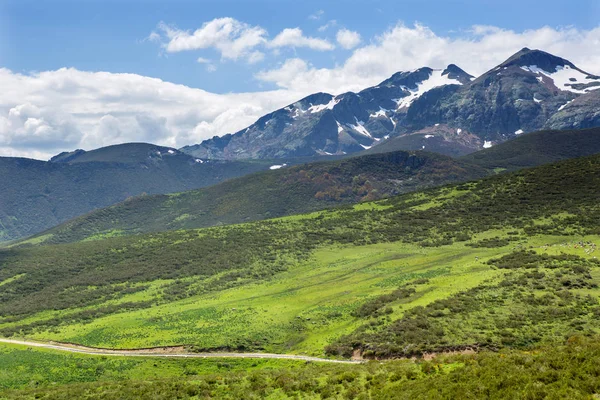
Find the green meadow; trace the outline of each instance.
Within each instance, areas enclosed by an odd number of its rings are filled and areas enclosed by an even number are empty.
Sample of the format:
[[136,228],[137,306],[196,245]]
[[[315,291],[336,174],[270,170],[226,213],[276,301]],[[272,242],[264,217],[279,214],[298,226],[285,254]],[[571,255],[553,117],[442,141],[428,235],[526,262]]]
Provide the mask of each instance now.
[[[472,182],[309,214],[229,226],[100,239],[75,243],[38,246],[27,244],[0,250],[0,334],[7,337],[74,343],[94,347],[124,349],[182,345],[190,352],[227,351],[284,353],[334,358],[362,357],[368,362],[360,365],[326,365],[288,361],[169,360],[87,357],[3,345],[0,367],[7,396],[26,398],[136,398],[152,396],[156,398],[445,398],[464,392],[480,397],[537,398],[536,393],[552,394],[553,398],[587,398],[598,393],[600,314],[599,218],[600,156],[578,159]],[[576,353],[580,364],[564,361]],[[570,383],[568,376],[577,376],[577,384]]]
[[[405,309],[424,304],[474,286],[499,274],[483,264],[484,258],[502,254],[502,249],[473,251],[461,245],[426,249],[398,242],[365,246],[351,247],[330,247],[318,250],[306,261],[265,282],[252,283],[206,295],[196,296],[141,310],[120,313],[97,319],[90,323],[61,326],[53,330],[36,333],[33,338],[72,342],[91,346],[111,348],[134,348],[184,344],[206,349],[224,348],[261,349],[271,352],[290,352],[314,355],[321,355],[326,344],[339,334],[351,331],[361,322],[349,314],[369,298],[387,293],[399,285],[421,278],[428,278],[430,283],[420,287],[413,301],[397,305],[389,318],[399,317]],[[120,302],[139,301],[153,296],[161,286],[172,282],[158,281],[143,291],[123,297]]]
[[[370,300],[389,293],[400,286],[426,280],[425,284],[417,284],[411,297],[395,300],[386,305],[389,310],[377,319],[388,321],[399,319],[408,309],[424,306],[487,282],[500,280],[507,272],[488,265],[490,259],[509,254],[516,248],[532,248],[541,253],[552,254],[572,254],[587,257],[585,248],[576,248],[571,237],[538,235],[500,247],[474,248],[462,243],[447,246],[427,247],[402,243],[384,243],[362,246],[330,246],[316,250],[308,259],[265,281],[253,282],[232,288],[177,300],[147,308],[115,313],[83,323],[67,323],[48,329],[41,329],[27,336],[39,340],[53,340],[106,348],[139,348],[175,345],[186,345],[198,350],[229,349],[290,353],[322,356],[326,346],[342,335],[351,333],[365,323],[365,319],[352,316],[359,307]],[[156,280],[141,290],[100,306],[137,302],[160,297],[164,288],[174,284],[173,280]],[[18,323],[31,323],[67,313],[45,311]],[[494,231],[475,236],[472,242],[501,237],[502,232]],[[583,241],[600,243],[599,236],[586,236]],[[187,286],[201,283],[187,277]],[[75,308],[67,311],[74,314],[83,310]],[[595,282],[598,278],[598,270],[593,270]],[[596,289],[584,289],[596,296]]]

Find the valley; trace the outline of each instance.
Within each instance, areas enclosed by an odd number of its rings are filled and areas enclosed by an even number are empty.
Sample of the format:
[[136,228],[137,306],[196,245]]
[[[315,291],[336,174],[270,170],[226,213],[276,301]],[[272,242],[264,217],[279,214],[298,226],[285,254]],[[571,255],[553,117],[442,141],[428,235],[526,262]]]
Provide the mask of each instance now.
[[[368,39],[322,9],[305,16],[309,2],[286,5],[286,13],[297,15],[305,29],[279,27],[272,37],[264,27],[220,16],[194,30],[163,20],[152,30],[132,22],[165,13],[150,2],[127,23],[110,25],[119,41],[95,25],[111,7],[93,12],[96,23],[81,17],[75,31],[41,4],[26,11],[47,13],[23,25],[61,36],[44,26],[46,19],[59,20],[71,37],[89,41],[69,66],[53,71],[0,68],[0,153],[0,384],[0,400],[24,399],[268,399],[599,399],[600,389],[600,76],[590,73],[595,56],[584,52],[600,31],[550,27],[521,32],[487,25],[458,26],[443,37],[419,22],[412,27],[400,23]],[[253,2],[253,19],[278,21],[288,18]],[[563,51],[582,67],[560,56],[523,46],[527,41]],[[222,3],[205,2],[183,20],[215,12]],[[121,42],[122,24],[135,36],[135,49]],[[197,52],[190,67],[180,63],[180,52]],[[71,51],[61,42],[60,52],[45,42],[44,53],[58,55]],[[109,58],[117,54],[140,57],[122,65]],[[136,64],[148,77],[125,71]],[[373,25],[385,24],[383,7]],[[90,59],[94,71],[78,71]],[[328,52],[308,60],[310,51]],[[364,4],[359,18],[370,18]],[[248,12],[239,1],[235,12]],[[127,15],[126,1],[118,8]]]

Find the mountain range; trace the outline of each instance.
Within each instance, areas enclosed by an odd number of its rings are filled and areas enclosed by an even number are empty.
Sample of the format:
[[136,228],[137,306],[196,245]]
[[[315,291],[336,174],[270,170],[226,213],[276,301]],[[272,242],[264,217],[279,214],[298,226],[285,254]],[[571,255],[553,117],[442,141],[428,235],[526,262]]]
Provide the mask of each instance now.
[[63,223],[21,243],[61,243],[170,230],[188,229],[239,223],[314,211],[365,201],[373,200],[451,183],[478,179],[505,170],[510,171],[557,161],[600,153],[600,128],[572,131],[541,131],[523,135],[490,148],[473,153],[458,159],[423,151],[398,151],[379,154],[360,155],[336,161],[310,163],[256,173],[233,179],[208,187],[175,194],[161,194],[136,197],[112,206],[96,210]]
[[316,93],[262,117],[250,126],[235,133],[206,140],[199,144],[183,147],[182,151],[197,157],[212,159],[255,159],[356,153],[366,149],[391,146],[405,150],[430,149],[450,155],[463,155],[507,140],[523,133],[546,129],[578,129],[600,125],[600,113],[596,106],[600,97],[600,78],[582,70],[569,61],[542,51],[524,48],[499,65],[476,78],[452,64],[442,70],[426,67],[406,72],[399,72],[379,84],[356,93],[350,92],[334,96],[326,93]]

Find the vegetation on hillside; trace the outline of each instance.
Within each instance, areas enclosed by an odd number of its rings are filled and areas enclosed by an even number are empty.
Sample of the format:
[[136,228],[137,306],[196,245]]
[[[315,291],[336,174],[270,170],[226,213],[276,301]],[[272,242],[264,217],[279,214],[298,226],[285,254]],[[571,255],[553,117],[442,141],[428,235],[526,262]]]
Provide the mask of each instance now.
[[356,157],[338,161],[312,163],[255,174],[232,180],[207,188],[173,195],[145,196],[131,199],[123,203],[88,214],[40,234],[42,241],[49,243],[59,243],[77,241],[88,238],[101,238],[107,235],[120,235],[170,230],[196,228],[271,218],[328,208],[344,204],[377,199],[439,185],[480,178],[486,175],[486,171],[482,168],[443,156],[429,153],[396,152],[379,155]]
[[463,161],[470,162],[489,169],[500,168],[504,170],[513,170],[541,165],[562,160],[596,154],[600,152],[600,128],[592,128],[590,129],[555,131],[542,131],[525,134],[495,146],[461,157]]
[[[449,183],[476,179],[498,171],[519,169],[600,152],[600,130],[595,128],[576,131],[545,131],[528,134],[464,157],[458,161],[439,155],[421,152],[398,152],[356,157],[332,162],[319,162],[251,175],[203,189],[172,195],[141,196],[111,207],[98,210],[65,223],[33,238],[34,243],[58,243],[169,230],[198,228],[258,220],[318,210],[361,201],[373,200]],[[83,154],[89,158],[94,152]]]
[[227,179],[266,169],[271,165],[268,161],[254,162],[216,162],[204,163],[196,162],[194,158],[182,153],[171,154],[164,148],[146,144],[127,144],[85,153],[74,163],[60,162],[45,162],[32,159],[0,157],[0,205],[0,242],[16,239],[34,234],[95,209],[109,206],[133,196],[177,192],[213,185]]
[[[465,258],[476,250],[462,245],[493,242],[498,232],[503,232],[501,240],[527,243],[535,235],[598,235],[600,167],[600,156],[592,156],[467,183],[309,215],[208,229],[170,232],[70,244],[13,248],[0,251],[0,332],[4,335],[47,335],[49,329],[64,335],[64,329],[75,329],[71,337],[84,339],[75,332],[84,324],[117,313],[131,312],[132,318],[181,335],[190,345],[197,341],[202,349],[220,348],[262,349],[275,341],[282,341],[277,329],[268,332],[259,329],[249,341],[239,332],[223,341],[202,339],[212,331],[209,327],[189,326],[190,316],[200,320],[223,321],[259,320],[256,309],[233,310],[194,308],[178,314],[188,322],[170,320],[169,306],[179,300],[201,295],[218,296],[231,288],[251,288],[263,281],[273,285],[283,272],[291,273],[302,265],[308,266],[295,280],[307,280],[311,275],[310,265],[315,250],[335,246],[359,252],[376,243],[388,243],[398,251],[390,261],[396,265],[406,254],[399,243],[404,243],[431,255],[426,249],[444,246],[439,252]],[[378,328],[359,330],[350,345],[338,342],[342,348],[331,352],[347,355],[349,347],[372,351],[376,354],[402,355],[401,351],[378,346],[379,336],[392,335],[400,344],[407,340],[402,333],[411,316],[428,317],[422,321],[450,330],[455,329],[446,313],[456,304],[468,320],[479,318],[478,309],[471,309],[470,296],[500,296],[507,306],[517,303],[525,315],[533,314],[527,301],[518,297],[531,289],[527,276],[517,275],[526,287],[503,287],[501,282],[488,282],[470,292],[478,281],[466,287],[468,297],[449,297],[447,302],[411,312],[393,310],[394,316],[376,309]],[[595,265],[582,263],[582,271],[570,272],[571,260],[556,271],[549,271],[541,264],[538,278],[546,285],[544,291],[552,296],[548,304],[549,310],[562,300],[569,311],[580,316],[585,333],[596,326],[589,321],[594,305],[567,290],[563,293],[551,282],[555,272],[583,274],[575,279],[586,284],[576,290],[595,290],[586,271]],[[436,330],[414,345],[418,352],[468,345],[483,345],[489,337],[490,347],[510,343],[503,331],[501,316],[489,316],[490,328],[479,337],[458,329],[448,343],[440,341]],[[362,323],[361,310],[356,311],[354,322],[346,318],[362,303],[347,304],[345,309],[322,309],[317,320],[297,318],[288,322],[290,329],[309,329],[338,315],[346,330]],[[392,292],[393,301],[402,301],[408,295],[412,305],[431,288],[427,284],[415,285],[418,279],[434,277],[443,272],[445,265],[427,264],[426,275],[414,276],[408,281],[418,292],[413,297],[408,287],[397,296]],[[98,326],[93,330],[86,330],[85,343],[118,343],[120,335],[110,325]],[[532,344],[544,340],[563,325],[557,324],[524,333]],[[509,248],[480,247],[483,255],[511,253]],[[386,256],[379,256],[376,265],[358,264],[355,274],[368,268],[382,268]],[[164,304],[160,315],[135,314],[158,304]],[[387,291],[404,287],[397,274]],[[294,294],[296,289],[289,288],[279,294],[279,298]],[[297,346],[288,337],[280,349]],[[364,286],[363,296],[375,293],[372,287]],[[339,329],[328,333],[329,340],[338,333]],[[479,269],[490,272],[494,264]],[[373,349],[364,344],[373,338]],[[324,322],[323,329],[336,328]],[[590,311],[582,316],[582,307]],[[435,312],[439,322],[431,320]],[[509,275],[504,281],[514,282]]]

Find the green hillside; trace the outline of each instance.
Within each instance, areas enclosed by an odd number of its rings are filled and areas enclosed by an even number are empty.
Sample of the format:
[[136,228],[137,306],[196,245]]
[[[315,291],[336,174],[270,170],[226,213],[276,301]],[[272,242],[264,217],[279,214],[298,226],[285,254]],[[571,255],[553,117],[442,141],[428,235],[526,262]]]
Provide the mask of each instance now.
[[567,159],[596,154],[600,152],[600,128],[590,128],[592,129],[557,131],[541,131],[522,135],[517,138],[483,150],[461,157],[463,161],[474,163],[486,168],[498,168],[512,170],[540,165]]
[[182,345],[190,352],[220,350],[301,354],[343,358],[419,358],[350,365],[325,365],[282,360],[168,359],[74,355],[0,344],[0,398],[142,398],[329,398],[457,398],[521,398],[526,397],[591,398],[599,392],[597,339],[600,332],[600,263],[596,258],[600,235],[600,154],[429,190],[307,214],[229,226],[118,237],[74,243],[0,249],[0,335],[122,349]]
[[[600,231],[597,224],[600,213],[600,156],[591,156],[461,184],[323,212],[231,226],[113,238],[79,243],[15,248],[0,251],[0,333],[5,336],[18,335],[105,347],[141,347],[184,344],[200,349],[238,349],[348,356],[350,350],[376,355],[395,356],[469,347],[526,347],[578,332],[591,333],[598,331],[598,267],[594,257]],[[430,333],[426,335],[405,335],[416,327]],[[465,322],[458,324],[448,316],[457,312]],[[504,324],[518,317],[528,326]],[[560,305],[563,318],[549,318]],[[487,321],[484,330],[476,321]]]
[[369,200],[373,200],[444,184],[480,178],[495,171],[514,170],[600,152],[600,129],[570,131],[544,131],[523,135],[518,138],[455,160],[436,154],[421,152],[398,152],[359,156],[342,160],[307,164],[247,176],[207,188],[168,196],[147,196],[130,199],[126,202],[81,216],[38,235],[29,242],[60,243],[99,238],[170,230],[206,227],[279,217]]
[[41,234],[32,240],[51,243],[68,242],[112,236],[168,230],[196,228],[271,218],[322,209],[342,204],[378,199],[392,195],[444,184],[481,178],[488,173],[482,168],[436,154],[420,152],[395,152],[386,154],[356,157],[338,161],[312,163],[255,174],[227,181],[208,188],[171,195],[146,196],[134,198],[117,205],[96,211],[70,221]]
[[67,220],[99,208],[105,207],[143,193],[152,194],[178,192],[216,184],[224,180],[269,168],[271,162],[219,162],[201,163],[189,156],[172,149],[146,144],[124,144],[87,152],[78,152],[74,155],[63,154],[48,162],[21,158],[0,157],[0,173],[3,178],[0,183],[0,242],[25,237],[50,228]]

